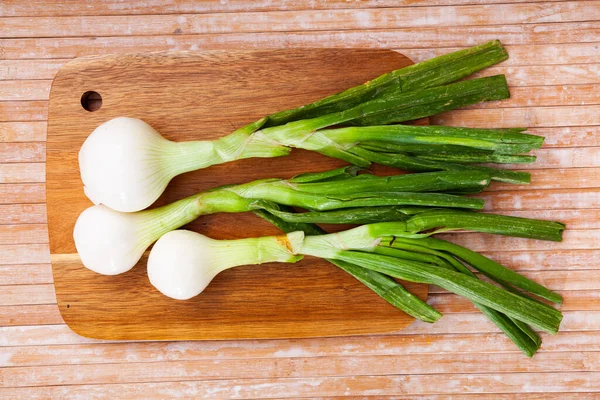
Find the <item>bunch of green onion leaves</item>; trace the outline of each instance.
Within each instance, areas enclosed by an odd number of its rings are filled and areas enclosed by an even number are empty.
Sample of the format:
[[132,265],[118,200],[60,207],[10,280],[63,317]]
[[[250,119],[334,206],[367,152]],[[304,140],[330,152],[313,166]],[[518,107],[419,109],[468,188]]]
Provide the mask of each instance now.
[[[461,81],[470,74],[507,59],[507,52],[498,41],[455,52],[385,74],[364,84],[304,106],[270,115],[213,142],[192,142],[175,148],[154,131],[142,132],[147,127],[135,121],[126,121],[118,127],[134,126],[141,144],[161,156],[159,164],[146,163],[128,175],[119,169],[119,161],[106,168],[127,177],[119,182],[97,170],[91,143],[80,152],[80,166],[87,195],[97,204],[81,213],[74,230],[75,244],[85,267],[109,275],[129,271],[156,240],[147,267],[151,282],[162,292],[175,298],[189,298],[173,289],[177,274],[167,268],[178,268],[167,261],[180,242],[196,243],[203,253],[190,258],[185,277],[196,276],[199,283],[189,291],[196,296],[218,272],[230,267],[274,261],[294,262],[306,255],[326,259],[367,286],[391,305],[420,320],[433,323],[443,315],[405,289],[398,280],[434,284],[470,300],[479,309],[527,355],[533,356],[542,343],[535,329],[556,334],[563,315],[549,304],[563,301],[558,294],[484,256],[459,245],[433,237],[436,233],[450,231],[472,231],[560,242],[565,227],[561,223],[477,212],[483,208],[484,200],[470,196],[484,190],[493,181],[522,184],[529,182],[529,174],[495,167],[491,164],[532,163],[536,158],[526,153],[541,146],[544,138],[526,133],[524,128],[496,129],[409,125],[401,123],[483,101],[501,100],[510,96],[504,75]],[[314,173],[304,173],[289,179],[272,178],[215,188],[161,207],[144,210],[163,192],[172,176],[195,169],[244,158],[285,156],[291,148],[307,149],[348,162],[352,166]],[[287,233],[279,237],[249,238],[236,241],[217,241],[177,229],[205,214],[252,212]],[[383,177],[372,175],[367,169],[373,162],[414,173]],[[316,224],[354,224],[358,227],[330,235]],[[110,151],[110,145],[102,145],[102,134],[111,130],[107,127],[93,138],[94,146]],[[202,276],[200,268],[211,270]],[[130,162],[121,163],[134,170]]]

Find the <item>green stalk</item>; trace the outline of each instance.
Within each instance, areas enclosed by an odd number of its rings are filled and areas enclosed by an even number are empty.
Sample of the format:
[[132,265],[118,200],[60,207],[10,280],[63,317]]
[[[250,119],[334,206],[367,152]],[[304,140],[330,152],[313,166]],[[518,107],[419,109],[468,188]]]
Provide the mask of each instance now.
[[321,212],[321,211],[306,212],[300,213],[281,211],[274,202],[272,206],[265,202],[261,202],[260,205],[263,209],[286,222],[295,223],[311,223],[334,224],[364,224],[393,221],[404,221],[408,219],[409,215],[403,211],[402,207],[389,206],[385,207],[371,207],[349,208],[338,210]]
[[412,143],[406,144],[402,144],[379,142],[361,142],[360,146],[365,149],[377,152],[387,153],[391,155],[397,153],[403,153],[413,155],[420,155],[429,154],[445,156],[446,155],[461,154],[475,154],[479,155],[490,154],[494,154],[494,150],[484,150],[462,145],[440,144],[416,144]]
[[[282,186],[266,185],[262,187],[252,188],[250,196],[286,205],[299,207],[311,210],[325,211],[346,208],[404,205],[476,209],[483,209],[484,200],[473,198],[468,198],[454,195],[439,193],[395,192],[370,192],[356,193],[340,196],[306,193],[290,190]],[[243,197],[248,196],[244,193],[235,189],[224,189],[239,194]]]
[[[402,243],[425,247],[434,250],[446,252],[459,259],[463,260],[477,269],[501,281],[513,285],[543,298],[559,303],[563,299],[557,294],[519,274],[477,253],[458,245],[438,239],[416,234],[406,229],[409,222],[384,222],[361,226],[353,229],[315,239],[315,243],[320,244],[324,251],[334,249],[349,249],[369,251],[373,251],[377,245],[397,246]],[[305,238],[305,244],[314,239]],[[463,267],[458,266],[459,270]]]
[[506,164],[529,163],[535,162],[536,156],[526,155],[500,154],[458,154],[423,154],[419,155],[420,159],[439,161],[446,161],[456,163],[489,163]]
[[295,176],[288,180],[288,182],[293,183],[306,183],[329,182],[333,181],[346,180],[353,177],[357,176],[361,168],[354,166],[348,167],[342,167],[337,169],[325,171],[310,173],[303,173]]
[[331,185],[320,182],[315,183],[311,182],[289,185],[296,190],[308,193],[316,193],[324,195],[335,195],[341,197],[345,195],[359,192],[373,192],[377,191],[386,192],[442,192],[450,190],[471,189],[482,189],[490,185],[490,178],[487,173],[476,171],[445,171],[441,172],[428,172],[416,174],[406,174],[384,177],[377,176],[369,174],[365,174],[345,179],[343,183]]
[[[239,185],[229,185],[202,192],[161,207],[132,213],[141,220],[149,220],[149,228],[143,232],[147,237],[147,247],[165,233],[178,228],[204,215],[219,213],[236,213],[266,209],[284,218],[289,215],[274,203],[322,211],[326,210],[349,209],[345,211],[329,213],[320,212],[299,214],[295,222],[359,223],[363,221],[392,220],[405,220],[406,216],[420,212],[428,207],[397,207],[403,204],[416,205],[477,208],[481,208],[484,203],[482,199],[472,199],[448,194],[436,193],[402,192],[403,189],[410,188],[423,191],[467,187],[485,186],[489,181],[483,176],[475,174],[460,174],[464,179],[453,179],[451,174],[441,173],[436,178],[436,173],[427,174],[421,183],[412,175],[404,175],[398,178],[369,176],[348,177],[344,174],[354,174],[354,167],[347,170],[337,170],[334,174],[318,173],[301,178],[310,183],[293,183],[289,181],[276,179],[260,180]],[[371,184],[378,189],[384,188],[389,191],[365,192]],[[310,182],[319,178],[322,182]],[[341,195],[333,195],[337,191]]]
[[504,99],[510,97],[505,77],[501,75],[489,77],[459,82],[445,86],[436,87],[372,100],[342,111],[313,118],[290,122],[284,125],[260,129],[260,133],[275,142],[291,147],[295,147],[319,152],[330,157],[338,158],[359,166],[368,166],[369,162],[348,151],[347,146],[334,142],[317,131],[330,126],[341,124],[367,125],[401,122],[437,114],[441,112],[484,101]]
[[360,158],[375,163],[410,171],[475,171],[487,173],[493,180],[510,183],[521,184],[526,184],[530,182],[530,174],[525,172],[505,170],[481,166],[477,166],[454,163],[429,160],[424,159],[418,156],[411,156],[404,154],[390,154],[371,151],[359,145],[357,145],[347,150]]
[[491,308],[508,316],[524,322],[546,332],[553,334],[557,333],[562,317],[561,313],[555,309],[530,300],[506,291],[491,284],[458,272],[420,262],[397,259],[392,257],[358,251],[340,250],[333,252],[322,252],[308,240],[316,237],[307,237],[300,253],[321,257],[327,253],[327,257],[356,264],[396,278],[419,283],[434,284],[454,293]]
[[[458,258],[463,260],[476,269],[496,280],[508,284],[513,285],[528,292],[556,303],[562,302],[562,297],[557,293],[550,290],[523,276],[480,254],[453,243],[430,237],[417,241],[428,247],[449,253]],[[409,238],[408,238],[397,238],[398,243],[417,243]]]
[[525,323],[519,320],[510,317],[489,307],[474,303],[476,307],[498,327],[501,331],[505,333],[510,340],[525,354],[529,357],[533,357],[542,344],[540,336]]
[[446,260],[433,254],[422,252],[417,252],[410,250],[393,247],[378,245],[371,253],[402,259],[421,262],[436,265],[447,269],[454,270],[454,266]]
[[[392,305],[417,319],[431,323],[436,321],[443,315],[408,291],[400,284],[394,280],[380,273],[349,263],[342,261],[328,259],[328,261],[351,275],[364,284],[382,298]],[[271,223],[283,231],[287,233],[300,230],[307,234],[316,235],[327,233],[317,226],[312,224],[299,224],[289,223],[263,210],[256,210],[255,214]]]
[[463,212],[458,210],[432,210],[416,214],[407,221],[407,232],[420,232],[435,228],[442,227],[449,229],[464,229],[497,234],[511,236],[544,240],[561,241],[565,225],[559,222],[530,219],[493,214]]
[[387,104],[389,100],[395,99],[400,104],[406,105],[403,107],[397,107],[387,112],[368,113],[357,119],[352,119],[351,124],[360,126],[377,125],[386,125],[425,117],[484,101],[502,100],[510,97],[505,75],[496,75],[489,77],[457,82],[452,84],[432,88],[421,91],[416,91],[375,99],[370,102],[372,108],[377,108],[381,105]]
[[381,96],[395,94],[443,85],[460,79],[482,69],[507,59],[509,55],[498,40],[494,40],[487,43],[444,55],[387,73],[363,84],[304,106],[295,109],[283,111],[269,116],[265,126],[271,126],[282,125],[294,120],[305,119],[341,111]]
[[404,153],[413,155],[430,154],[506,154],[517,155],[531,151],[531,146],[519,144],[511,144],[503,146],[501,150],[497,153],[493,150],[487,150],[459,145],[439,144],[401,144],[373,141],[368,142],[361,142],[360,147],[373,151],[378,152],[395,154],[396,153]]
[[510,130],[433,126],[397,125],[384,125],[382,126],[348,127],[333,129],[325,129],[320,132],[337,143],[359,144],[379,144],[380,151],[386,151],[385,147],[393,149],[390,145],[414,144],[431,145],[446,145],[463,146],[468,148],[495,151],[500,153],[511,154],[523,153],[542,146],[543,137],[521,133],[521,128]]
[[[534,331],[526,324],[521,321],[508,317],[503,314],[484,305],[479,303],[472,303],[509,337],[527,356],[532,357],[539,348],[541,344],[541,339],[538,334]],[[404,240],[399,237],[397,241],[395,238],[391,240],[382,240],[382,242],[375,252],[381,254],[396,256],[395,255],[383,252],[379,249],[409,251],[413,254],[420,254],[431,255],[441,260],[445,260],[449,266],[457,271],[465,274],[469,276],[476,277],[474,273],[453,257],[441,251],[435,250],[425,246],[426,240]],[[393,248],[387,247],[388,246],[393,246]]]
[[[472,174],[462,174],[456,176],[464,176],[466,180],[455,180],[451,178],[452,174],[446,175],[440,173],[424,176],[422,182],[412,175],[404,175],[397,177],[392,177],[360,176],[336,182],[329,182],[296,184],[276,179],[260,180],[241,185],[224,187],[220,191],[228,191],[243,198],[269,201],[290,206],[302,207],[311,210],[324,211],[343,208],[408,205],[481,209],[484,203],[481,199],[468,198],[442,193],[422,193],[428,190],[449,190],[457,188],[486,186],[489,182],[484,175]],[[402,191],[411,188],[415,191]]]

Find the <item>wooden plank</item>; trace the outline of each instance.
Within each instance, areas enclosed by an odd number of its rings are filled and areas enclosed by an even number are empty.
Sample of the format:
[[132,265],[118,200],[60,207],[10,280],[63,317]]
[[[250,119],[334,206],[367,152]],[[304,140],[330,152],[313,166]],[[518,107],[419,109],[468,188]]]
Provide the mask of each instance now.
[[[518,87],[512,86],[512,75],[506,75],[510,86],[511,99],[481,103],[464,108],[467,109],[478,109],[482,108],[487,109],[503,108],[526,107],[559,106],[595,105],[600,103],[597,93],[600,88],[600,84],[569,84],[550,86],[530,86]],[[597,72],[600,77],[600,70]]]
[[[63,16],[41,17],[13,17],[0,19],[6,33],[5,37],[16,38],[47,37],[67,37],[142,36],[172,34],[210,34],[260,32],[273,32],[371,29],[393,29],[415,27],[421,28],[428,27],[467,26],[578,22],[600,19],[600,1],[566,1],[555,3],[521,4],[505,4],[489,5],[484,8],[476,5],[459,7],[445,6],[402,8],[379,8],[367,9],[357,12],[353,9],[323,10],[316,19],[312,10],[300,10],[296,12],[282,11],[239,13],[232,20],[231,13],[191,14],[163,14],[116,16]],[[30,29],[33,24],[36,30]]]
[[595,167],[600,166],[600,147],[576,147],[574,148],[552,148],[548,149],[544,148],[538,149],[531,153],[537,157],[535,162],[526,164],[500,165],[495,166],[500,168],[526,170],[530,170],[550,168],[578,168]]
[[46,199],[45,192],[45,185],[38,183],[20,183],[16,184],[0,184],[0,204],[45,203]]
[[498,262],[513,269],[517,269],[521,271],[530,270],[548,270],[567,269],[571,270],[582,269],[595,269],[599,266],[597,261],[600,256],[600,250],[595,249],[591,250],[564,250],[542,251],[529,251],[525,252],[521,251],[510,252],[504,251],[481,251],[481,253]]
[[531,164],[531,167],[536,168],[568,168],[591,167],[600,166],[600,147],[582,147],[578,148],[542,149],[535,151],[537,158],[535,163]]
[[[506,46],[507,50],[510,55],[509,59],[503,62],[501,66],[526,65],[531,65],[535,66],[544,65],[571,65],[580,64],[597,63],[598,41],[587,43],[574,43],[538,44],[524,43]],[[460,49],[459,47],[450,46],[452,47],[435,46],[428,48],[422,48],[408,49],[402,49],[403,53],[410,57],[413,61],[417,62]],[[460,45],[462,46],[467,47],[464,43]]]
[[58,69],[68,61],[68,59],[59,59],[55,60],[20,60],[16,62],[12,60],[0,60],[0,80],[16,80],[39,79],[53,79]]
[[538,210],[505,210],[498,213],[504,215],[510,215],[519,217],[549,220],[557,220],[566,224],[568,230],[593,229],[600,229],[600,210],[596,209],[575,209],[557,210],[549,209],[547,210],[542,209]]
[[525,191],[511,192],[513,191],[501,191],[490,193],[478,194],[477,197],[485,199],[486,203],[484,208],[486,211],[523,210],[575,209],[596,208],[600,208],[600,188],[591,188],[574,191],[567,189],[563,189],[536,191],[529,192]]
[[[0,123],[0,142],[31,142],[46,141],[46,127],[45,114],[43,122],[6,122]],[[43,108],[47,111],[47,101]],[[0,103],[1,104],[9,104],[7,103]]]
[[[49,345],[70,344],[93,343],[97,344],[108,342],[86,338],[75,333],[64,324],[58,325],[22,326],[0,327],[0,347],[13,346]],[[430,324],[417,321],[405,329],[394,333],[398,335],[426,335],[425,338],[439,334],[469,334],[492,333],[497,332],[497,327],[487,320],[482,313],[466,313],[464,314],[450,314],[446,315],[434,324]],[[567,332],[600,331],[600,311],[566,311],[560,329],[561,335]]]
[[13,265],[0,265],[0,285],[8,285],[19,284],[23,285],[30,284],[44,284],[53,282],[52,273],[50,264],[15,264]]
[[43,284],[41,285],[16,285],[0,286],[0,306],[15,305],[51,304],[56,304],[56,298],[54,292],[54,286],[51,284]]
[[578,291],[592,291],[589,293],[596,295],[593,291],[600,290],[600,270],[557,270],[547,271],[544,270],[540,271],[518,271],[523,275],[553,290],[569,291],[569,294],[574,294]]
[[484,251],[491,248],[504,249],[510,249],[511,251],[548,250],[554,251],[563,250],[591,250],[600,248],[600,230],[566,230],[563,236],[564,238],[562,242],[554,242],[530,239],[518,238],[480,233],[468,232],[440,234],[438,237],[466,247],[474,251]]
[[12,125],[4,121],[45,121],[47,118],[47,101],[11,101],[9,102],[0,102],[0,135],[4,135],[4,129]]
[[234,379],[266,379],[341,376],[394,375],[446,374],[459,372],[463,374],[507,373],[596,372],[600,369],[600,354],[595,352],[540,353],[533,364],[528,358],[517,353],[473,354],[469,353],[443,354],[407,354],[401,357],[389,356],[338,357],[298,358],[282,358],[276,359],[258,358],[249,363],[241,363],[237,360],[199,361],[179,361],[144,363],[128,363],[127,368],[119,369],[113,364],[66,365],[37,367],[14,367],[5,369],[3,375],[4,385],[8,387],[23,387],[100,384],[111,383],[181,381]]
[[[481,333],[496,332],[498,328],[480,313],[467,314],[447,314],[435,323],[431,324],[417,321],[400,333],[404,334],[435,334],[458,333]],[[600,322],[600,311],[567,311],[563,313],[564,317],[560,327],[561,332],[572,331],[592,331],[599,330]]]
[[[584,64],[554,65],[534,65],[504,66],[508,62],[503,62],[502,64],[490,67],[482,71],[472,75],[473,78],[477,77],[494,75],[499,74],[504,74],[508,77],[509,83],[512,87],[519,86],[529,86],[572,85],[595,84],[600,82],[600,65],[596,63]],[[542,59],[539,64],[543,64]]]
[[544,148],[563,147],[594,146],[600,146],[600,135],[594,135],[598,127],[592,126],[564,126],[560,127],[545,127],[547,128],[533,127],[527,130],[529,133],[539,135],[545,137]]
[[41,183],[45,182],[45,163],[9,163],[7,164],[0,164],[0,184],[21,183]]
[[57,306],[53,304],[23,305],[19,304],[19,305],[0,307],[0,326],[18,326],[56,324],[64,323]]
[[[309,358],[339,356],[354,357],[379,355],[400,357],[409,354],[434,354],[473,353],[473,342],[484,348],[486,353],[516,353],[520,351],[500,332],[477,334],[397,335],[285,340],[235,341],[141,342],[64,344],[1,347],[0,367],[37,366],[50,365],[85,364],[118,364],[131,362],[140,363],[176,361],[223,360],[233,359],[250,361],[257,358],[270,358],[275,359],[293,357]],[[545,352],[600,351],[600,332],[596,331],[587,332],[561,332],[560,336],[543,335],[543,346],[538,354]]]
[[96,340],[85,338],[76,334],[64,324],[57,324],[55,325],[23,326],[0,327],[0,347],[42,345],[47,346],[51,345],[64,344],[89,343],[98,344],[104,342]]
[[485,190],[489,192],[507,190],[527,190],[550,189],[585,188],[591,188],[600,187],[600,168],[596,167],[588,168],[559,168],[530,170],[526,169],[518,169],[522,171],[526,171],[531,173],[531,183],[527,185],[517,185],[499,182],[494,182]]
[[503,128],[527,126],[546,127],[552,127],[600,125],[600,106],[596,105],[589,106],[563,106],[515,108],[491,109],[461,110],[454,110],[450,112],[439,114],[431,118],[432,125],[465,126],[487,128]]
[[46,224],[25,224],[23,225],[0,225],[0,244],[33,244],[48,243],[48,233]]
[[[570,311],[596,311],[600,310],[600,293],[596,290],[591,291],[556,291],[564,297],[564,301],[559,307],[562,312]],[[477,310],[471,302],[464,298],[448,293],[438,293],[431,293],[428,299],[428,303],[444,314],[451,313],[461,313],[474,312]]]
[[[507,45],[520,45],[524,43],[542,45],[568,43],[597,43],[600,29],[594,22],[575,22],[577,23],[477,26],[473,27],[451,26],[441,30],[434,27],[424,27],[419,29],[419,40],[415,41],[414,28],[408,28],[388,30],[358,30],[303,32],[290,32],[285,35],[276,32],[270,33],[243,33],[195,35],[110,37],[46,38],[0,39],[0,46],[4,49],[4,59],[67,58],[79,57],[83,55],[171,50],[225,49],[271,49],[297,47],[332,48],[330,47],[401,49],[421,49],[425,47],[450,48],[485,42],[490,40],[499,39]],[[598,63],[597,57],[589,58],[579,55],[580,62]],[[543,53],[536,53],[537,64],[547,55]],[[555,54],[558,50],[549,50],[549,54]],[[562,60],[561,64],[569,63],[569,60]]]
[[24,142],[22,143],[0,143],[0,162],[5,163],[15,162],[19,163],[36,162],[45,162],[46,150],[45,142]]
[[[510,58],[502,63],[499,67],[493,67],[486,71],[493,71],[498,68],[499,73],[504,68],[510,66],[534,66],[544,73],[545,79],[558,79],[547,76],[552,71],[541,67],[548,65],[557,65],[558,71],[580,71],[573,75],[577,76],[581,73],[580,64],[595,65],[597,60],[598,43],[580,43],[539,44],[534,45],[530,44],[510,45],[506,47],[510,54]],[[465,47],[451,47],[435,46],[427,48],[395,49],[406,54],[415,62],[421,61],[453,51],[458,50]],[[3,60],[8,66],[13,65],[12,71],[18,69],[16,65],[22,66],[22,74],[38,74],[34,71],[30,71],[27,67],[39,63],[65,63],[77,55],[72,55],[67,58],[44,59],[25,59]],[[178,43],[173,38],[171,46],[162,45],[147,49],[147,51],[184,50],[190,50],[193,44],[188,47],[173,47]],[[51,79],[54,75],[54,71],[52,74],[37,76],[30,79]],[[120,52],[136,52],[135,46],[128,48],[122,48]],[[99,54],[100,50],[93,53],[86,52],[79,55]],[[107,52],[119,52],[118,49],[111,50]],[[344,43],[337,43],[338,48]],[[21,75],[13,77],[17,80]],[[563,73],[557,76],[563,77]],[[565,73],[565,79],[569,79]],[[10,79],[9,75],[4,79]],[[202,48],[194,48],[198,50]]]
[[[565,396],[564,392],[562,393],[532,393],[522,392],[524,393],[512,394],[495,393],[481,394],[469,393],[458,395],[427,395],[419,396],[419,399],[424,400],[509,400],[524,399],[547,400],[562,400]],[[575,397],[579,400],[593,400],[597,397],[595,393],[570,392],[571,396]],[[328,397],[321,397],[320,400],[355,400],[364,399],[365,397],[353,396],[330,396]],[[377,400],[393,400],[398,399],[398,396],[377,396]]]
[[45,204],[12,204],[10,205],[0,205],[0,224],[47,224],[46,209]]
[[16,245],[10,244],[12,245],[0,245],[0,264],[29,264],[50,263],[48,244],[28,244]]
[[22,397],[30,399],[51,398],[84,398],[91,399],[113,397],[155,396],[160,397],[232,398],[245,399],[264,397],[288,398],[292,395],[302,397],[317,393],[322,396],[370,395],[376,387],[378,395],[415,395],[444,393],[453,394],[463,394],[466,387],[470,391],[478,393],[519,393],[524,391],[535,392],[600,392],[600,372],[571,372],[562,374],[550,373],[533,373],[479,374],[474,377],[467,374],[448,374],[443,376],[443,381],[439,375],[410,375],[311,377],[302,378],[246,379],[152,383],[134,383],[107,385],[55,386],[0,389],[0,395],[7,397]]
[[[250,361],[257,358],[326,357],[343,355],[347,357],[380,355],[385,356],[402,356],[408,354],[434,354],[473,353],[473,343],[478,343],[484,348],[486,353],[519,353],[502,333],[486,333],[481,334],[421,335],[397,335],[289,340],[273,340],[225,342],[151,342],[99,343],[38,346],[25,346],[3,347],[0,351],[2,355],[1,367],[50,365],[48,360],[52,360],[51,365],[121,363],[136,362],[140,363],[174,361],[224,360],[230,359]],[[539,352],[599,351],[600,332],[564,332],[556,336],[544,335],[544,345]]]
[[52,82],[51,80],[0,80],[0,101],[11,101],[34,100],[48,100],[50,88]]
[[[473,74],[472,77],[486,76],[498,74],[504,74],[509,77],[511,86],[515,87],[522,86],[533,86],[540,83],[547,85],[572,85],[595,84],[600,82],[599,73],[600,64],[596,63],[560,65],[541,65],[546,60],[539,60],[540,65],[533,65],[506,66],[511,60],[503,62],[500,66],[494,66],[486,69],[485,71]],[[34,59],[32,60],[0,60],[0,80],[39,79],[45,80],[53,78],[60,67],[71,59]]]
[[[0,15],[13,17],[20,16],[54,16],[77,15],[124,15],[147,14],[157,15],[166,14],[195,13],[214,13],[221,12],[234,13],[254,11],[262,11],[283,10],[287,11],[333,9],[352,9],[357,8],[366,9],[374,7],[385,7],[414,6],[419,4],[409,0],[364,0],[360,2],[350,2],[343,0],[316,0],[282,1],[274,2],[269,0],[224,2],[220,0],[207,0],[200,2],[189,0],[168,1],[162,0],[151,0],[142,2],[124,3],[119,0],[108,0],[103,2],[101,6],[80,0],[76,1],[54,0],[50,1],[36,0],[23,4],[18,0],[5,0],[0,6]],[[459,5],[501,3],[519,3],[524,2],[528,0],[432,0],[427,3],[433,5]],[[409,7],[402,10],[410,10]]]

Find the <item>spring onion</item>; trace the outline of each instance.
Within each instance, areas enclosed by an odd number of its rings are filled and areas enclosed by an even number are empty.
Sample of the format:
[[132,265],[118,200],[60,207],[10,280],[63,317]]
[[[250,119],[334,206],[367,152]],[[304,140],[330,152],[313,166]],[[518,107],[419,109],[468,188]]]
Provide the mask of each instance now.
[[[185,300],[194,297],[204,290],[216,275],[226,269],[245,264],[260,264],[270,262],[286,262],[293,263],[303,258],[294,254],[289,250],[299,246],[305,235],[301,232],[293,232],[286,235],[245,239],[241,240],[214,240],[190,231],[182,230],[175,230],[163,236],[164,240],[159,240],[152,249],[148,261],[148,276],[153,286],[160,288],[161,292],[167,296],[180,300]],[[166,265],[178,265],[177,269],[162,268]]]
[[265,123],[265,127],[280,125],[296,120],[309,118],[341,111],[355,106],[359,104],[379,97],[443,85],[456,81],[478,71],[507,59],[508,55],[505,49],[497,39],[483,44],[440,56],[403,68],[382,75],[363,84],[304,106],[295,109],[283,111],[270,115]]
[[[379,296],[390,304],[415,318],[425,322],[432,323],[441,318],[442,314],[407,290],[397,281],[384,274],[343,261],[328,259],[328,261],[355,278]],[[286,233],[290,233],[296,231],[300,231],[310,235],[318,235],[328,233],[315,224],[291,222],[287,222],[264,210],[256,210],[254,213],[272,224]],[[291,208],[283,206],[283,210],[289,212],[293,211]]]
[[[85,266],[99,273],[108,274],[124,273],[133,267],[147,248],[161,236],[196,219],[200,216],[219,212],[232,213],[252,211],[263,209],[289,222],[365,223],[373,219],[370,207],[377,207],[374,212],[383,219],[395,221],[408,236],[419,237],[441,231],[465,229],[507,235],[515,235],[541,239],[560,240],[565,225],[551,221],[543,221],[497,215],[462,212],[455,208],[479,209],[484,205],[482,200],[441,193],[430,193],[431,190],[448,191],[463,188],[484,189],[489,183],[489,178],[481,173],[467,172],[433,172],[389,177],[361,175],[338,180],[327,180],[320,182],[295,182],[291,180],[269,179],[255,181],[239,185],[226,186],[197,194],[161,207],[133,213],[122,213],[101,205],[92,206],[82,213],[75,224],[74,235],[75,244]],[[294,214],[279,209],[279,204],[314,210],[301,214]],[[396,206],[381,213],[381,206]],[[304,217],[301,221],[294,219],[296,215]],[[447,211],[439,210],[440,207],[450,207]],[[341,211],[345,209],[349,210],[346,215]],[[363,216],[362,209],[367,211]]]
[[[257,264],[281,259],[292,260],[294,256],[308,255],[328,259],[341,260],[397,278],[414,282],[434,284],[498,312],[541,330],[555,334],[563,317],[559,311],[547,305],[505,290],[467,274],[426,262],[380,254],[375,251],[383,243],[388,243],[392,237],[405,237],[402,226],[395,223],[380,223],[362,226],[339,233],[305,237],[301,231],[277,237],[241,239],[230,241],[217,241],[189,231],[173,231],[161,237],[151,251],[147,268],[152,284],[165,295],[182,293],[182,298],[189,298],[200,293],[218,272],[240,265]],[[201,283],[190,286],[191,270]],[[260,251],[250,252],[250,247],[256,247]],[[257,240],[265,240],[265,244],[257,244]],[[183,252],[187,254],[179,256]]]
[[[337,260],[327,260],[353,276],[395,307],[425,322],[435,322],[426,318],[430,313],[430,309],[425,309],[426,313],[420,312],[421,308],[417,309],[413,302],[407,301],[405,296],[390,296],[389,292],[406,291],[399,283],[382,274],[362,267]],[[471,276],[475,276],[469,269],[451,255],[427,246],[431,238],[423,239],[408,239],[394,238],[390,241],[380,243],[375,252],[381,254],[387,254],[399,257],[398,251],[403,251],[403,255],[407,254],[411,260],[423,261],[424,255],[433,255],[425,261],[447,267]],[[510,338],[527,356],[532,357],[541,345],[541,337],[527,325],[481,304],[473,303],[480,310]],[[314,224],[296,223],[289,223],[263,210],[259,210],[254,213],[268,221],[286,233],[300,230],[309,235],[317,235],[327,233]],[[510,285],[503,282],[503,287],[508,290],[512,290]],[[452,244],[448,242],[438,241],[442,243]],[[293,210],[286,209],[289,213]],[[416,306],[421,306],[418,302]]]
[[[449,194],[429,192],[469,188],[481,190],[489,184],[489,179],[485,174],[466,172],[440,172],[382,177],[367,175],[349,176],[357,170],[352,168],[329,171],[347,179],[335,181],[313,182],[299,182],[276,179],[259,180],[240,185],[226,186],[197,194],[161,207],[133,213],[125,213],[113,210],[101,204],[86,209],[77,219],[73,233],[76,247],[85,266],[96,272],[109,275],[123,273],[133,267],[147,248],[163,234],[182,226],[204,215],[222,212],[243,212],[266,208],[274,210],[278,208],[276,203],[318,210],[334,210],[343,208],[396,205],[400,204],[439,207],[459,207],[479,209],[484,205],[482,199],[472,199]],[[389,214],[391,219],[398,211]]]
[[306,106],[271,115],[241,128],[231,134],[214,141],[198,141],[175,143],[164,138],[151,126],[140,120],[122,117],[108,121],[96,128],[85,141],[79,153],[80,170],[86,195],[96,204],[104,204],[118,211],[132,212],[147,208],[160,196],[171,179],[179,174],[213,165],[251,157],[277,157],[287,155],[292,147],[309,149],[362,166],[368,166],[371,161],[346,150],[342,145],[312,133],[316,130],[339,124],[361,125],[368,124],[385,124],[416,119],[482,101],[506,99],[509,95],[504,75],[451,83],[474,72],[508,58],[506,52],[498,40],[485,44],[432,59],[386,74],[364,84]]

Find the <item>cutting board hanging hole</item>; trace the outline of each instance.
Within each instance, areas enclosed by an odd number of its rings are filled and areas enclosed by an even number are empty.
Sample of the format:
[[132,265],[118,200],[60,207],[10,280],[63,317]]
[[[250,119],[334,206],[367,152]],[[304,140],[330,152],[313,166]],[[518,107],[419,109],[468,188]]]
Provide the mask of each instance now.
[[98,92],[94,91],[88,91],[82,94],[81,100],[81,104],[84,109],[90,112],[94,112],[101,108],[102,104],[102,97]]

